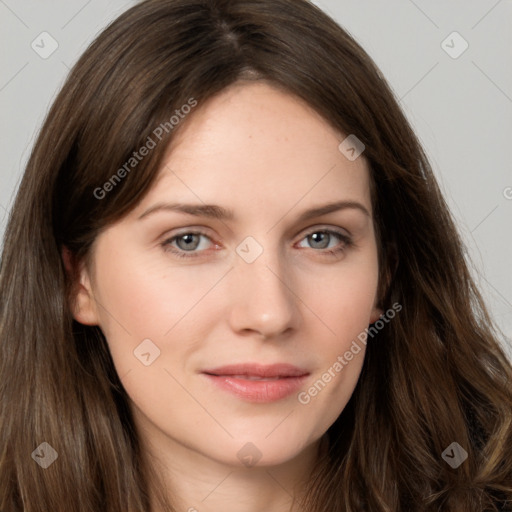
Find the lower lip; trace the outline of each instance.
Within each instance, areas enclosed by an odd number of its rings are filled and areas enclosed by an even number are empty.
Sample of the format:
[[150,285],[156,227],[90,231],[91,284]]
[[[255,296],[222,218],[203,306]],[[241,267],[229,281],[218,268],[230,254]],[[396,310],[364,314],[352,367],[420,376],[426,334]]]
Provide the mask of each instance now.
[[302,387],[307,376],[281,378],[273,380],[250,380],[229,376],[220,376],[207,374],[203,374],[213,383],[222,389],[246,401],[257,403],[263,403],[274,402],[285,398],[296,392]]

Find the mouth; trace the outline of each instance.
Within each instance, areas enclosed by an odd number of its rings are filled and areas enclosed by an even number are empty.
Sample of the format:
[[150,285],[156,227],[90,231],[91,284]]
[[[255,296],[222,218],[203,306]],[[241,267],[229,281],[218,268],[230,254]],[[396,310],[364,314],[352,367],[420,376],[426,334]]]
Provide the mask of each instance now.
[[222,390],[229,393],[242,400],[257,403],[265,403],[278,401],[288,397],[302,387],[306,379],[310,374],[307,370],[288,364],[261,365],[249,363],[237,365],[231,365],[205,370],[201,372],[210,382]]

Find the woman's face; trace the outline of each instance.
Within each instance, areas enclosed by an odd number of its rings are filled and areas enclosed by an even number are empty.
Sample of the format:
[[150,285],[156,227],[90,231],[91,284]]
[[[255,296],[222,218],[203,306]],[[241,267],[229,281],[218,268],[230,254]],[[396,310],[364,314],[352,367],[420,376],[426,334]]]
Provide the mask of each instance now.
[[[156,450],[182,450],[199,459],[206,457],[228,465],[274,465],[289,461],[319,440],[345,407],[358,381],[365,351],[362,342],[356,352],[352,341],[383,312],[376,308],[378,265],[369,188],[369,173],[364,156],[351,161],[337,148],[345,137],[334,130],[314,111],[292,96],[261,82],[234,85],[204,105],[199,104],[169,149],[155,185],[133,212],[104,231],[94,242],[91,268],[83,268],[75,318],[83,323],[99,325],[107,339],[115,367],[129,396],[136,423]],[[339,202],[346,203],[322,212],[312,211]]]

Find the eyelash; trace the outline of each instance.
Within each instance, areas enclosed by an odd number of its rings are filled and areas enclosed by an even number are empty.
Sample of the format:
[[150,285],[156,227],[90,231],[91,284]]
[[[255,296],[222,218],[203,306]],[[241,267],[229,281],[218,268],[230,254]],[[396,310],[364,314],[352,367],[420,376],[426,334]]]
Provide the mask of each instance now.
[[[316,251],[314,252],[319,252],[330,257],[334,257],[352,247],[355,245],[351,237],[335,230],[327,229],[318,229],[305,234],[301,241],[309,236],[319,233],[324,233],[337,236],[341,240],[342,245],[333,249],[327,249]],[[200,257],[201,252],[205,251],[187,253],[187,251],[180,250],[175,248],[170,245],[175,240],[187,235],[201,235],[210,238],[207,234],[201,231],[187,231],[174,236],[166,240],[161,244],[165,252],[169,252],[180,258],[193,258]]]

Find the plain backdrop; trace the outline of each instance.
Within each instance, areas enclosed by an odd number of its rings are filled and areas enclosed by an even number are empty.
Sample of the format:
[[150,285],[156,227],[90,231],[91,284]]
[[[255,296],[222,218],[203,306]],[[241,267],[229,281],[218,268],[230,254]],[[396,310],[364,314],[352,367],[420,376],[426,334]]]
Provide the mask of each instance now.
[[[315,0],[316,4],[336,19],[366,50],[384,73],[424,146],[466,244],[475,277],[499,326],[505,335],[505,348],[512,359],[512,165],[509,151],[512,144],[512,0]],[[4,232],[7,215],[37,132],[50,105],[71,67],[99,31],[122,12],[137,2],[127,0],[0,0],[0,27],[2,50],[0,57],[0,110],[2,122],[0,130],[0,236]],[[55,48],[50,56],[43,54]]]

